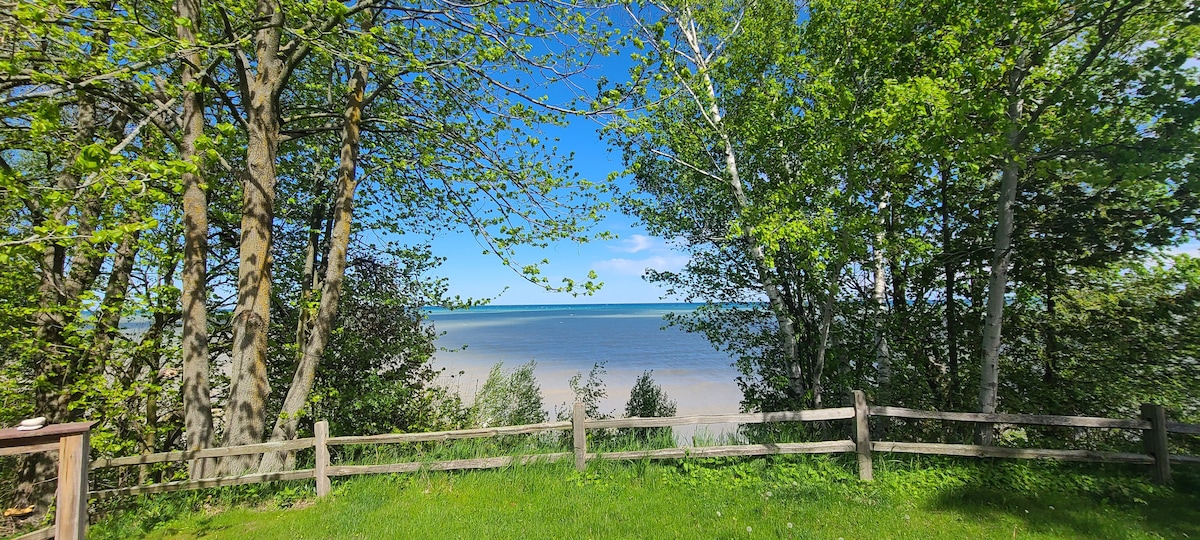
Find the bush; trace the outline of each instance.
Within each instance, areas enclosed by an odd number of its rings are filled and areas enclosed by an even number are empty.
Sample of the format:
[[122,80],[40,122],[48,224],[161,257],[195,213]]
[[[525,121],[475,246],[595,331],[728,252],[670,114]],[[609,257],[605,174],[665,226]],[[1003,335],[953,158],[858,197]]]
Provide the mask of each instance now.
[[492,369],[487,380],[476,397],[475,403],[472,409],[472,425],[484,427],[541,423],[547,421],[547,414],[544,409],[542,395],[534,374],[535,362],[531,361],[510,372],[504,372],[502,362],[497,363]]
[[[675,400],[670,400],[659,384],[655,383],[652,377],[652,371],[645,371],[636,381],[631,391],[630,398],[626,405],[625,413],[626,417],[667,417],[674,416],[677,409]],[[628,430],[628,434],[641,441],[647,441],[653,439],[673,439],[671,427],[663,428],[636,428]]]
[[[606,371],[604,362],[599,362],[594,364],[588,375],[586,382],[582,381],[582,373],[576,373],[568,382],[576,401],[581,402],[584,406],[585,413],[588,418],[597,419],[611,418],[612,414],[605,414],[600,411],[600,401],[607,397],[606,386],[602,379]],[[567,406],[563,418],[568,419],[571,413],[572,406]]]
[[667,417],[674,416],[676,412],[676,402],[668,398],[661,386],[655,383],[652,377],[652,371],[645,371],[637,380],[632,388],[629,400],[626,405],[625,416],[630,417]]

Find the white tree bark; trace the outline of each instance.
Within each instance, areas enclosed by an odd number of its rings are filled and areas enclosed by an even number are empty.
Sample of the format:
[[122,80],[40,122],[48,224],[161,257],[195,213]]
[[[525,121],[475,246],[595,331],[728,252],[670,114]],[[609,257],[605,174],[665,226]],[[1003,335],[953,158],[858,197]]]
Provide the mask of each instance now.
[[[1024,111],[1024,104],[1020,92],[1028,60],[1027,52],[1020,52],[1014,65],[1007,75],[1008,98],[1007,117],[1009,124],[1006,139],[1008,153],[1001,172],[1001,183],[997,206],[998,221],[994,236],[994,247],[989,278],[986,311],[982,341],[982,351],[979,396],[979,412],[992,413],[996,411],[999,379],[999,354],[1001,346],[1002,327],[1008,271],[1011,263],[1011,243],[1014,226],[1014,209],[1020,172],[1019,153],[1023,137],[1021,127]],[[994,438],[991,424],[980,424],[978,437],[981,444],[990,445]]]
[[875,310],[874,346],[877,371],[877,388],[879,393],[877,397],[886,404],[891,380],[891,355],[884,324],[887,312],[886,287],[887,283],[886,276],[887,260],[884,246],[885,238],[886,211],[888,206],[889,194],[883,192],[877,205],[879,228],[875,235],[875,241],[873,249],[873,298]]
[[[703,98],[693,95],[697,105],[705,114],[707,121],[722,141],[726,178],[738,210],[743,212],[749,208],[750,204],[738,171],[738,162],[735,150],[724,125],[713,82],[709,74],[708,58],[700,43],[697,26],[688,8],[684,7],[675,20],[691,52],[691,58],[700,75],[704,93]],[[755,236],[755,227],[751,224],[742,228],[742,236],[746,246],[746,251],[753,263],[764,293],[767,297],[770,309],[779,327],[780,348],[786,363],[790,389],[794,395],[803,396],[806,390],[803,368],[799,358],[795,330],[795,323],[786,308],[783,295],[767,260],[764,248]]]

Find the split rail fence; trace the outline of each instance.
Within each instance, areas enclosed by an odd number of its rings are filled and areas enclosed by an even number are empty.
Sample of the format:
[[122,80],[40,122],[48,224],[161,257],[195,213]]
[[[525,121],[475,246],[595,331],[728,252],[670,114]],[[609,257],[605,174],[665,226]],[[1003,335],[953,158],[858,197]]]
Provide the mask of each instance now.
[[[1140,418],[1132,419],[1047,415],[926,411],[893,406],[869,406],[862,391],[853,391],[854,406],[798,411],[647,418],[586,419],[582,403],[575,403],[571,420],[524,425],[437,432],[329,437],[327,422],[316,422],[314,437],[287,441],[189,451],[167,452],[92,461],[90,470],[117,467],[315,449],[315,467],[308,469],[189,480],[89,491],[90,498],[146,494],[287,480],[315,479],[317,496],[322,497],[330,493],[332,478],[353,475],[499,468],[515,464],[546,463],[573,458],[576,469],[584,470],[588,460],[633,460],[805,454],[856,453],[860,478],[868,482],[873,476],[873,453],[878,452],[996,458],[1043,459],[1065,461],[1150,465],[1154,482],[1170,483],[1172,464],[1200,464],[1200,456],[1169,454],[1168,434],[1200,435],[1200,425],[1168,421],[1162,405],[1143,404]],[[1141,431],[1144,453],[1057,449],[1016,448],[992,446],[871,440],[870,417],[950,421],[983,424],[1028,425]],[[586,430],[650,428],[714,424],[759,424],[779,422],[823,422],[851,419],[852,429],[848,439],[815,442],[747,444],[606,452],[588,452]],[[331,463],[330,447],[350,445],[377,445],[484,438],[571,430],[573,451],[565,452],[423,462],[408,462],[374,465],[351,465]],[[28,540],[52,537],[52,529],[45,529],[19,538]]]

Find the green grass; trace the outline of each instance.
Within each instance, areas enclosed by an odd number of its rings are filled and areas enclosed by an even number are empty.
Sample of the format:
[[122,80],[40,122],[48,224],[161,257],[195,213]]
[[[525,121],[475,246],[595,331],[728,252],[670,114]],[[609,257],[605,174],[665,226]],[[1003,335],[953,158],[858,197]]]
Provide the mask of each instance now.
[[792,457],[761,459],[693,460],[656,463],[590,463],[588,473],[578,474],[567,464],[525,466],[489,471],[360,477],[335,484],[333,497],[313,502],[308,484],[294,483],[282,488],[170,495],[141,501],[135,508],[112,513],[89,530],[89,538],[209,538],[213,539],[374,538],[826,538],[915,539],[938,538],[1200,538],[1200,490],[1194,476],[1183,475],[1173,489],[1149,485],[1143,469],[1016,462],[933,459],[877,460],[876,483],[858,483],[851,461],[842,458]]

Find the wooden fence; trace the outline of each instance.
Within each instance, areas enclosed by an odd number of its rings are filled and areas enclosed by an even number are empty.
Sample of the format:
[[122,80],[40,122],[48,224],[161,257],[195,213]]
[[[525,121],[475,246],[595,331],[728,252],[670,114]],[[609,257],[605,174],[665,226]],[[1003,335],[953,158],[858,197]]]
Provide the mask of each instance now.
[[[1160,483],[1170,483],[1172,464],[1200,463],[1200,456],[1169,454],[1168,434],[1200,435],[1200,425],[1167,421],[1163,406],[1143,404],[1140,419],[1127,419],[1050,415],[951,412],[929,411],[887,406],[870,406],[861,390],[853,392],[853,406],[799,411],[705,415],[652,418],[586,419],[582,403],[575,403],[571,420],[536,424],[438,432],[330,437],[326,421],[316,422],[314,437],[287,441],[189,451],[177,451],[92,461],[91,470],[232,456],[315,449],[315,467],[308,469],[189,480],[89,491],[92,498],[155,493],[286,480],[315,479],[318,497],[328,495],[333,477],[428,470],[490,469],[517,464],[554,462],[573,458],[576,469],[584,470],[588,460],[624,460],[798,454],[856,453],[860,479],[870,481],[873,475],[873,452],[884,452],[959,456],[1138,464],[1151,466],[1152,479]],[[1028,425],[1140,431],[1144,453],[1030,448],[871,440],[870,417],[966,422],[978,424]],[[842,440],[794,443],[748,444],[607,452],[588,452],[586,431],[628,428],[652,428],[712,424],[759,424],[779,422],[821,422],[851,420],[850,436]],[[470,439],[571,430],[573,451],[569,452],[373,465],[339,465],[331,462],[330,447],[349,445],[377,445]]]
[[[1162,405],[1144,405],[1139,419],[1118,419],[1076,416],[925,411],[900,407],[869,406],[862,391],[854,391],[854,406],[798,411],[725,414],[651,418],[586,419],[582,404],[576,403],[571,420],[524,425],[437,432],[329,437],[327,422],[316,422],[315,437],[282,442],[207,449],[193,452],[169,452],[93,461],[91,469],[182,461],[315,448],[315,466],[311,469],[181,481],[91,491],[94,498],[311,478],[315,479],[319,497],[329,492],[331,478],[367,474],[412,472],[422,470],[457,470],[497,468],[515,464],[556,461],[573,458],[577,468],[583,470],[589,460],[673,459],[689,457],[752,456],[786,454],[856,453],[861,479],[871,480],[873,453],[880,452],[1134,464],[1149,465],[1155,482],[1169,483],[1171,464],[1200,463],[1200,456],[1168,454],[1168,436],[1172,433],[1200,435],[1200,425],[1168,422]],[[869,425],[870,417],[951,421],[981,424],[1027,425],[1140,431],[1145,450],[1140,453],[1010,447],[872,440]],[[607,452],[588,452],[586,430],[667,427],[712,424],[757,424],[781,422],[822,422],[852,420],[850,436],[843,440],[794,443],[748,444]],[[342,465],[331,463],[330,447],[349,445],[376,445],[471,439],[572,430],[573,452],[565,452],[424,462],[408,462],[372,465]]]

